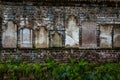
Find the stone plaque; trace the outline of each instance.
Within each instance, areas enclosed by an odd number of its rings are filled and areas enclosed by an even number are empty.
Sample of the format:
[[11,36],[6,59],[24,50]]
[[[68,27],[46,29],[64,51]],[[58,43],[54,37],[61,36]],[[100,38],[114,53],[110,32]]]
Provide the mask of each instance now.
[[68,19],[68,21],[66,29],[66,38],[65,43],[66,47],[79,47],[79,27],[77,25],[77,20],[74,16],[70,16]]
[[93,48],[97,47],[97,42],[96,31],[97,33],[96,28],[97,26],[95,22],[87,21],[85,22],[83,22],[82,25],[82,47],[85,48]]
[[48,32],[45,26],[41,26],[43,27],[38,27],[35,31],[35,47],[38,48],[47,48],[48,46]]
[[113,40],[114,44],[113,42],[115,48],[116,47],[120,47],[120,25],[116,25],[115,27],[114,25],[114,36]]
[[110,25],[106,25],[108,24],[104,25],[100,25],[100,47],[103,48],[111,48],[112,46],[112,27],[114,26]]
[[16,48],[17,46],[17,25],[12,22],[14,21],[8,21],[5,26],[3,26],[2,40],[2,46],[5,48]]
[[65,39],[64,35],[64,31],[50,31],[50,47],[63,47],[64,45],[64,37]]
[[27,28],[24,28],[20,30],[20,47],[23,48],[32,48],[33,46],[32,42],[33,32],[32,30]]

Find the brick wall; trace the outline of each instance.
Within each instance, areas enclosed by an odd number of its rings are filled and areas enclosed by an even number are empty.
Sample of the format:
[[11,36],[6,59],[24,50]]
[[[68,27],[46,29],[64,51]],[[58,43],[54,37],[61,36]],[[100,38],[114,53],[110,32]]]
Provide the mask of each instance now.
[[56,61],[57,62],[62,63],[66,63],[70,61],[70,59],[75,59],[76,61],[77,62],[81,60],[87,60],[89,62],[95,62],[99,63],[110,62],[120,62],[120,51],[118,50],[87,50],[71,49],[52,49],[48,50],[8,50],[10,51],[2,50],[1,53],[1,61],[6,61],[10,60],[17,61],[28,62],[41,63],[45,63],[46,59],[49,57]]
[[[2,46],[2,37],[0,37],[0,56],[1,61],[6,61],[11,60],[16,61],[31,62],[40,63],[38,62],[44,63],[47,58],[48,57],[52,57],[55,61],[60,62],[69,62],[71,58],[75,59],[77,61],[83,60],[84,59],[90,62],[101,62],[101,63],[109,61],[110,62],[120,62],[120,45],[119,41],[120,41],[119,35],[120,35],[119,31],[120,21],[119,16],[120,18],[120,12],[119,8],[117,9],[110,7],[101,7],[103,8],[97,7],[98,8],[92,7],[61,7],[57,8],[59,7],[40,6],[42,7],[33,6],[29,7],[27,5],[24,11],[22,6],[13,7],[15,6],[6,6],[6,11],[8,7],[8,11],[2,13],[6,13],[7,15],[11,14],[9,17],[13,22],[14,25],[14,22],[17,26],[17,30],[15,30],[17,34],[17,42],[16,45],[18,46],[11,49],[9,49],[12,44],[13,39],[12,37],[12,40],[5,39],[9,41],[7,43],[10,43],[10,40],[12,41],[10,45],[6,47]],[[26,30],[26,26],[29,30],[34,29],[39,31],[40,29],[39,28],[43,27],[44,32],[49,32],[49,43],[50,41],[49,45],[46,40],[45,45],[44,42],[36,48],[35,43],[35,33],[34,33],[33,40],[29,40],[33,42],[32,46],[35,46],[30,49],[26,49],[30,47],[26,47],[25,49],[21,49],[20,44],[23,42],[20,42],[21,38],[25,38],[29,35],[21,37],[19,36],[20,32],[16,31],[19,30],[23,30],[24,27]],[[74,31],[76,30],[78,32],[77,35],[77,42],[72,42],[75,44],[68,44],[70,45],[65,44],[67,39],[66,35],[63,36],[63,32],[65,35],[65,32],[74,38],[73,40],[76,39],[75,36],[76,36]],[[30,19],[29,24],[25,25],[24,24],[20,25],[20,17],[21,19],[25,16],[22,15],[31,16]],[[51,47],[61,47],[61,45],[64,47],[69,47],[68,49],[60,48],[55,48],[57,49],[51,48],[49,50],[48,46]],[[33,15],[35,15],[37,22],[37,24],[32,23],[34,19],[31,19]],[[8,16],[4,16],[4,24],[8,24],[6,23],[10,20],[6,21],[8,17]],[[13,17],[14,16],[16,16],[12,13],[15,12],[18,17],[15,22]],[[57,39],[60,38],[60,39],[56,41],[56,38],[54,34],[52,33],[56,33],[57,30],[57,36],[58,34]],[[43,43],[44,46],[47,44],[46,49],[39,49],[44,47],[41,47]],[[5,29],[1,30],[0,31],[0,36],[2,36],[4,30]],[[37,37],[40,44],[44,39],[39,41],[39,36]],[[118,38],[116,39],[114,35],[118,34]],[[0,29],[1,28],[5,28],[6,29],[5,25],[2,27],[0,25]],[[57,41],[61,43],[58,44],[53,42],[57,42]],[[76,47],[81,49],[72,49]],[[116,44],[114,45],[115,42],[118,43],[116,47]],[[103,44],[107,43],[107,47]],[[48,29],[48,31],[46,31],[46,26]],[[11,27],[9,24],[7,27]],[[100,33],[104,33],[106,35],[104,35]],[[11,28],[8,32],[13,29]],[[34,14],[36,12],[37,10],[37,14]],[[68,41],[70,41],[69,38],[70,38],[69,36]],[[3,22],[1,21],[0,21],[1,24]],[[40,36],[42,33],[41,31],[41,34],[39,33]],[[24,23],[26,21],[26,17]],[[73,34],[70,32],[74,32]],[[48,33],[46,36],[48,37]],[[6,44],[6,43],[5,41],[4,44]],[[36,35],[38,35],[37,32]],[[117,17],[115,16],[118,15]],[[105,28],[108,27],[110,28]],[[9,58],[11,57],[12,59]],[[41,35],[40,38],[41,39]]]

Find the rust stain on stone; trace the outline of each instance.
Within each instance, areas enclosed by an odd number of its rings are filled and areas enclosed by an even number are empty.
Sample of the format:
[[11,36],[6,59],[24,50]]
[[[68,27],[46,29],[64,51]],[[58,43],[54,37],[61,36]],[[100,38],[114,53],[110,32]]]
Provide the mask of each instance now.
[[112,46],[112,27],[114,26],[110,25],[101,25],[100,28],[100,47],[103,48],[111,48]]
[[91,22],[87,21],[88,22],[83,22],[82,25],[82,47],[89,48],[93,48],[97,46],[96,35],[96,26],[97,26],[95,22]]

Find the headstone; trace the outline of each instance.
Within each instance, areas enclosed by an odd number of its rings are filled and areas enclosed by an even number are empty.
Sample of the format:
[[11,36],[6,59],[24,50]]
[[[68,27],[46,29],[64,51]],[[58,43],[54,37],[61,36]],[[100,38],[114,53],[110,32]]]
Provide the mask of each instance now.
[[16,23],[15,25],[12,21],[8,21],[6,25],[4,27],[3,25],[4,32],[2,34],[2,46],[5,48],[16,48],[17,46],[17,28]]
[[65,43],[66,47],[79,47],[79,27],[77,25],[77,21],[75,17],[74,16],[70,16],[68,20],[68,23],[66,29],[66,38]]
[[110,25],[101,25],[100,28],[100,48],[111,48],[112,46],[112,27],[114,26]]
[[32,41],[33,31],[31,29],[25,28],[23,29],[21,29],[20,32],[20,47],[23,48],[32,48],[33,46]]
[[82,23],[82,47],[85,48],[96,48],[97,46],[97,39],[96,34],[97,36],[96,31],[97,33],[96,28],[97,26],[95,22],[87,21],[86,21]]
[[36,28],[35,35],[35,47],[38,48],[47,48],[48,46],[48,32],[43,25],[41,28],[40,26],[37,30]]

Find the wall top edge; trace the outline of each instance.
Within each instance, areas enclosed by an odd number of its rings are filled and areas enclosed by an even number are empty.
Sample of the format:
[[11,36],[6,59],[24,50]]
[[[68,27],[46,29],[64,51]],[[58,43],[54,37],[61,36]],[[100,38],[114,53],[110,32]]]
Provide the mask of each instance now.
[[4,5],[17,6],[21,6],[26,5],[30,6],[28,5],[37,6],[73,6],[78,7],[76,6],[80,7],[78,6],[84,7],[88,7],[86,6],[91,7],[106,7],[104,6],[109,7],[120,7],[120,1],[118,2],[0,2],[0,5]]

